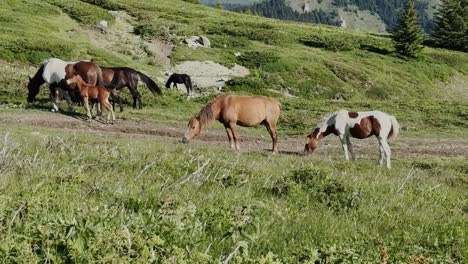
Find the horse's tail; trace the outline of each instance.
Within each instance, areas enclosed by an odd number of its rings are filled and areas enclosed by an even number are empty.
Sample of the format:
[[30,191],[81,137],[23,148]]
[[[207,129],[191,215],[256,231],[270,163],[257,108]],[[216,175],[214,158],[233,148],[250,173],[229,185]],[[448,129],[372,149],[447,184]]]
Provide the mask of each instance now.
[[187,87],[190,91],[194,91],[193,90],[192,84],[190,76],[187,75],[186,83],[187,81],[186,85],[188,85]]
[[96,67],[97,77],[97,86],[102,86],[103,88],[106,84],[103,79],[102,73],[102,69],[96,64],[94,65],[96,65],[95,69]]
[[393,116],[389,116],[390,118],[391,124],[391,128],[390,132],[388,136],[389,139],[394,139],[398,137],[400,130],[400,126],[395,117]]
[[151,79],[146,75],[142,73],[137,71],[137,75],[138,74],[140,78],[154,95],[162,95],[162,92],[158,85]]

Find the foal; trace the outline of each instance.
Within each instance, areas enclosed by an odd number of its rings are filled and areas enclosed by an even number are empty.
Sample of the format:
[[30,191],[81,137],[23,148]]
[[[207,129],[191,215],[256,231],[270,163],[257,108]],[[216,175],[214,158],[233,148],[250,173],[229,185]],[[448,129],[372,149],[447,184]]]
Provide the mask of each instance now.
[[318,124],[307,137],[304,154],[313,153],[318,146],[319,140],[330,134],[335,134],[340,138],[344,152],[345,159],[349,161],[348,150],[354,161],[355,157],[350,140],[350,136],[355,138],[362,139],[375,135],[379,141],[380,155],[379,164],[381,164],[385,155],[386,159],[386,165],[388,169],[392,168],[390,159],[391,153],[390,147],[387,141],[388,138],[396,138],[399,133],[399,125],[395,117],[379,111],[359,112],[349,112],[345,110],[340,110],[323,118],[321,123]]
[[[74,84],[77,86],[81,96],[83,97],[84,105],[85,111],[86,109],[87,116],[89,120],[92,118],[89,106],[89,99],[97,99],[101,107],[101,108],[105,107],[108,111],[107,122],[109,122],[111,115],[112,117],[111,123],[113,124],[115,120],[114,112],[112,106],[109,102],[109,97],[111,93],[108,89],[102,86],[98,86],[90,85],[83,81],[80,75],[74,73],[71,77],[66,80],[67,85]],[[102,115],[98,107],[98,116]]]

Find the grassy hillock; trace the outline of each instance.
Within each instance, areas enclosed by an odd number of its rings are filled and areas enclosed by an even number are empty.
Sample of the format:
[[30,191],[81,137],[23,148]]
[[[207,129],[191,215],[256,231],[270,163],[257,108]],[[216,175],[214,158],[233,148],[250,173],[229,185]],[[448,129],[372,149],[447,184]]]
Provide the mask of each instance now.
[[[231,253],[233,263],[376,263],[383,257],[377,241],[382,240],[391,262],[462,263],[468,261],[467,238],[467,157],[404,156],[406,145],[399,146],[391,171],[376,166],[373,160],[361,159],[354,163],[343,162],[340,158],[304,157],[282,153],[275,156],[259,151],[237,153],[217,146],[181,145],[174,141],[155,141],[150,135],[143,137],[68,129],[38,128],[32,121],[30,125],[0,126],[0,258],[6,262],[103,262],[218,263],[227,259]],[[161,76],[161,66],[146,58],[94,46],[87,33],[103,18],[114,26],[114,17],[109,11],[122,10],[132,15],[135,32],[144,39],[175,42],[175,49],[171,56],[172,66],[188,60],[211,60],[227,66],[243,64],[253,73],[247,78],[235,78],[225,91],[236,93],[276,96],[283,104],[279,127],[280,141],[291,135],[306,135],[323,114],[342,108],[357,110],[378,109],[394,114],[402,125],[401,137],[426,138],[465,138],[468,128],[467,80],[468,72],[468,54],[439,49],[425,48],[421,59],[408,61],[395,56],[389,36],[354,32],[325,26],[279,21],[220,10],[176,0],[67,0],[59,1],[7,0],[0,7],[0,110],[4,115],[29,114],[51,119],[55,116],[47,113],[49,105],[47,88],[43,88],[31,110],[25,110],[27,76],[32,76],[42,60],[51,57],[73,60],[93,58],[101,66],[129,66],[146,72],[153,77]],[[144,110],[130,110],[128,91],[121,92],[128,106],[126,112],[116,114],[120,121],[133,120],[167,125],[182,130],[189,118],[215,95],[188,99],[179,91],[165,90],[163,97],[153,97],[145,87],[138,87],[143,96]],[[177,36],[204,35],[211,39],[212,49],[194,49],[181,45]],[[240,130],[244,133],[264,133],[254,130]],[[281,95],[287,89],[292,97]]]

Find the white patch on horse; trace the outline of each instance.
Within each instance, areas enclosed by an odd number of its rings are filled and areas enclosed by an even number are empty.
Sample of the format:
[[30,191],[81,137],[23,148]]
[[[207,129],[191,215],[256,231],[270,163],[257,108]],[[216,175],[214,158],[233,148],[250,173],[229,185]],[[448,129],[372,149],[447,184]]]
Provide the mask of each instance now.
[[[61,60],[57,58],[52,58],[45,60],[42,64],[44,67],[42,76],[44,80],[49,86],[54,83],[59,84],[65,77],[65,67],[69,64],[74,64],[78,62],[74,61],[69,62]],[[72,103],[67,91],[63,90],[60,86],[58,88],[59,92],[68,103],[68,111],[71,112],[73,111]],[[58,111],[58,107],[56,104],[57,99],[57,95],[51,97],[52,107],[51,111],[55,112]]]

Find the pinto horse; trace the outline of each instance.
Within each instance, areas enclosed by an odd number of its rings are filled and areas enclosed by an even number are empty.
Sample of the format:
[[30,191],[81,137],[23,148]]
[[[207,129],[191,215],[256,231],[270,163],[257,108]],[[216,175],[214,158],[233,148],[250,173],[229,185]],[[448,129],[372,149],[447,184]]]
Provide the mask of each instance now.
[[68,104],[68,110],[69,112],[73,110],[72,106],[72,102],[69,96],[67,91],[65,90],[66,86],[63,81],[65,77],[65,69],[66,65],[70,64],[74,64],[77,62],[67,62],[56,58],[52,58],[43,62],[36,73],[33,78],[29,77],[27,102],[30,103],[33,101],[39,92],[39,89],[42,84],[47,83],[49,86],[51,102],[52,102],[52,107],[51,111],[58,111],[58,107],[56,103],[57,97],[59,92],[61,93],[63,98],[65,98]]
[[169,78],[165,85],[166,88],[170,88],[171,84],[174,83],[174,87],[177,88],[177,83],[181,83],[185,85],[187,92],[188,97],[190,95],[190,91],[194,91],[193,90],[191,79],[189,75],[185,74],[181,74],[173,73]]
[[236,126],[238,125],[246,127],[255,127],[261,124],[265,125],[272,139],[273,144],[272,151],[278,153],[277,140],[277,131],[276,126],[280,113],[280,103],[273,98],[262,96],[249,96],[225,95],[215,99],[202,108],[198,115],[190,119],[187,129],[181,142],[188,143],[194,137],[200,134],[202,127],[216,120],[223,124],[226,130],[230,145],[230,147],[239,150],[239,137]]
[[[115,122],[115,117],[112,105],[109,102],[109,97],[111,93],[106,87],[100,86],[90,85],[85,82],[79,74],[75,73],[70,77],[65,80],[67,85],[75,84],[79,91],[80,95],[83,99],[84,103],[84,107],[86,111],[88,119],[89,120],[92,118],[89,106],[89,99],[96,99],[99,101],[101,108],[105,108],[108,110],[107,123],[112,115],[112,119],[111,123]],[[99,111],[98,115],[99,117],[101,113]]]
[[[106,87],[115,88],[117,91],[127,86],[133,98],[133,108],[137,108],[137,101],[138,103],[138,108],[141,109],[142,105],[141,96],[137,89],[138,83],[138,75],[141,80],[148,88],[154,95],[161,95],[162,91],[153,80],[146,75],[142,73],[131,68],[125,67],[115,67],[111,68],[105,67],[101,67],[102,71],[103,78],[108,86]],[[121,98],[115,93],[115,89],[112,96],[119,104],[120,110],[122,113],[123,109]]]
[[391,151],[387,139],[392,139],[397,137],[399,133],[399,124],[395,117],[380,111],[356,112],[349,112],[345,110],[340,110],[323,118],[321,123],[318,124],[307,137],[304,153],[306,154],[313,153],[318,146],[319,140],[331,134],[335,134],[340,138],[346,160],[349,160],[348,150],[350,152],[353,160],[355,160],[355,157],[350,140],[350,136],[355,138],[362,139],[375,135],[379,141],[380,153],[379,164],[381,164],[385,155],[386,159],[386,165],[389,170],[391,167],[391,160],[390,162]]

